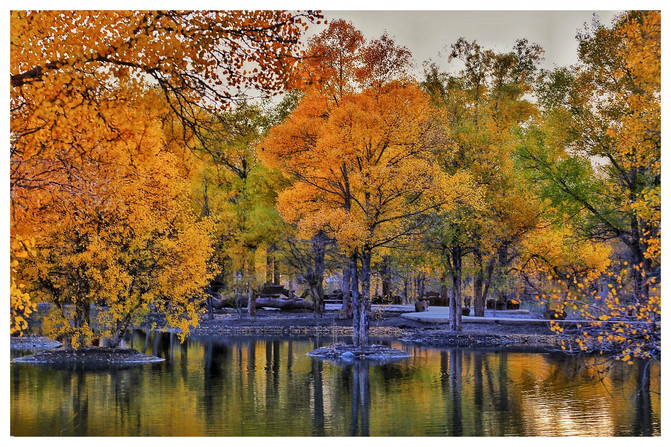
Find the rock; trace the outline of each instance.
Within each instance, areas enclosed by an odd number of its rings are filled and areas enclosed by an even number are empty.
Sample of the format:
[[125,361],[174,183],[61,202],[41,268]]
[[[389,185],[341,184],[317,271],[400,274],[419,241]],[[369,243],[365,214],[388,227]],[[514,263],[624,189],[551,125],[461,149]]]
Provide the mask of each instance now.
[[429,306],[429,302],[430,301],[421,299],[416,302],[415,303],[415,311],[418,312],[424,312],[428,310]]
[[372,360],[376,363],[385,363],[406,358],[412,355],[408,353],[385,345],[375,345],[359,346],[340,344],[336,344],[319,348],[309,353],[311,357],[337,361],[339,360],[348,363],[361,360]]

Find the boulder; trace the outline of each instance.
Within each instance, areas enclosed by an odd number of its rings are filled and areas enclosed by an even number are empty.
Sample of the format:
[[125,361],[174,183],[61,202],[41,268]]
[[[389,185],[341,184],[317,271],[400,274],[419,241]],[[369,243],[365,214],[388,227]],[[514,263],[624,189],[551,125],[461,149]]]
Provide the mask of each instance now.
[[421,299],[415,302],[415,311],[418,312],[423,312],[428,310],[429,306],[429,302],[430,301]]

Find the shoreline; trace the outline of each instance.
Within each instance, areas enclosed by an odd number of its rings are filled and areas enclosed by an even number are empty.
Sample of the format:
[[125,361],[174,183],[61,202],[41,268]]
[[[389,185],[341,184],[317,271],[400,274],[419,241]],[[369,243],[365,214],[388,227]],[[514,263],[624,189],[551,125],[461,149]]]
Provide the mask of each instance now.
[[[382,312],[377,319],[370,319],[369,335],[373,338],[393,338],[401,341],[429,347],[444,347],[510,349],[518,348],[525,350],[535,348],[542,351],[553,352],[561,351],[560,337],[551,331],[547,324],[539,324],[535,319],[527,317],[528,324],[507,324],[499,322],[464,322],[461,332],[450,331],[446,323],[423,322],[401,316],[402,312]],[[190,336],[322,336],[345,337],[351,336],[353,332],[351,319],[338,319],[336,313],[326,312],[322,318],[314,318],[311,313],[286,313],[279,315],[274,311],[261,311],[255,319],[231,314],[216,314],[214,319],[210,321],[206,315],[200,325],[192,330]]]
[[[531,318],[528,324],[508,324],[476,322],[464,322],[461,332],[450,331],[445,323],[424,322],[402,317],[400,312],[382,312],[370,320],[369,334],[371,338],[387,338],[406,343],[433,348],[469,348],[532,352],[561,352],[560,338],[545,325],[536,324]],[[265,336],[308,336],[346,338],[353,334],[352,319],[338,319],[336,313],[326,311],[321,318],[315,318],[311,312],[281,312],[259,309],[256,317],[250,318],[232,313],[218,313],[211,319],[205,314],[198,327],[192,329],[188,337]],[[59,342],[40,336],[10,337],[10,348],[14,350],[41,350],[37,354],[12,359],[13,363],[52,364],[65,363],[75,365],[99,366],[106,364],[110,366],[145,364],[164,360],[123,348],[84,348],[78,351],[61,348]]]

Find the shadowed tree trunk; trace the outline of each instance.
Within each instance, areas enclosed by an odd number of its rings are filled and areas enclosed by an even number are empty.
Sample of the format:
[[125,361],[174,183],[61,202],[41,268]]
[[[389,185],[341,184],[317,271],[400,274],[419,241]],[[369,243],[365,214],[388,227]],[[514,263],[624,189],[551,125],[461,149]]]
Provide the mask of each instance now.
[[382,261],[380,265],[380,275],[382,282],[382,291],[381,295],[388,298],[393,295],[392,286],[393,288],[392,275],[391,262],[389,256],[386,255],[382,257]]
[[355,332],[355,345],[360,346],[365,346],[369,344],[369,326],[370,304],[370,292],[371,270],[371,260],[372,254],[370,250],[364,250],[362,256],[361,293],[359,299],[358,332]]
[[324,231],[320,231],[311,239],[312,255],[314,262],[314,269],[307,275],[308,283],[314,302],[314,313],[315,317],[321,317],[324,304],[323,280],[325,268],[325,250],[328,238]]
[[342,310],[348,313],[352,305],[351,294],[351,267],[349,259],[348,264],[343,268],[342,281],[342,289],[343,295]]
[[441,277],[440,294],[441,303],[448,303],[449,294],[448,289],[449,291],[449,284],[448,286],[449,278],[449,274],[448,269],[444,269]]
[[266,284],[273,283],[273,269],[274,267],[273,250],[272,246],[268,246],[266,253],[266,263],[265,280]]
[[275,284],[279,284],[281,283],[280,274],[280,266],[278,262],[277,261],[277,248],[274,244],[272,245],[273,249],[273,283]]
[[[351,263],[352,269],[352,288],[353,322],[353,344],[357,346],[364,346],[368,344],[368,319],[367,302],[370,299],[364,293],[369,292],[370,282],[370,253],[368,256],[368,273],[367,284],[365,284],[364,276],[367,275],[363,272],[366,270],[364,256],[362,256],[362,262],[361,277],[359,274],[358,262],[360,256],[356,250],[352,255]],[[358,288],[361,283],[361,290]]]
[[256,273],[255,268],[255,248],[249,248],[246,263],[246,285],[247,303],[247,307],[248,317],[252,318],[256,318],[256,299],[254,291],[253,284],[254,278]]
[[455,331],[462,331],[462,258],[463,254],[460,246],[456,245],[451,248],[446,260],[449,267],[450,274],[452,279],[452,294],[449,305],[450,313],[449,329]]
[[488,292],[491,282],[496,264],[496,257],[492,256],[485,265],[482,254],[476,251],[475,254],[477,269],[474,280],[474,298],[473,302],[474,310],[474,315],[480,317],[484,317]]

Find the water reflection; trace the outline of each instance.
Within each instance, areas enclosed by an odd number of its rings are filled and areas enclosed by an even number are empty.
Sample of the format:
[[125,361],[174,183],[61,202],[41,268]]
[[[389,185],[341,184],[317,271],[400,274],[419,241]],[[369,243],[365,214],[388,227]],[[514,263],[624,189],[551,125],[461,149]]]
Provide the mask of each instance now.
[[134,368],[96,371],[52,369],[21,364],[11,365],[11,435],[175,436],[543,436],[570,435],[605,436],[660,435],[659,365],[654,366],[650,388],[639,393],[636,386],[644,371],[636,366],[620,365],[604,378],[582,360],[543,354],[424,348],[390,341],[391,346],[411,352],[413,357],[385,365],[358,362],[347,366],[312,359],[306,353],[333,341],[320,337],[290,339],[251,337],[192,338],[182,344],[171,334],[137,333],[126,342],[130,347],[166,358],[166,362]]

